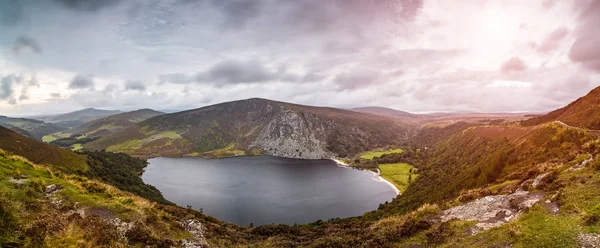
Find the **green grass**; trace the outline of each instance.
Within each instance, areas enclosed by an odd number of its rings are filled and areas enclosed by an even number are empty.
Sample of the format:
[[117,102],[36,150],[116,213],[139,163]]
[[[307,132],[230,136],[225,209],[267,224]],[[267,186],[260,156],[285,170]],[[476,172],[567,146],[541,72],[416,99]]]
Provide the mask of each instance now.
[[[33,165],[19,158],[9,157],[4,153],[0,153],[0,228],[0,247],[8,243],[18,244],[17,247],[123,247],[127,246],[140,247],[145,245],[131,243],[127,244],[120,240],[106,227],[112,227],[104,220],[87,215],[82,219],[70,218],[77,215],[69,215],[67,210],[56,209],[44,195],[44,191],[47,185],[54,184],[61,186],[61,190],[55,193],[55,197],[62,200],[68,210],[73,207],[76,201],[80,209],[102,209],[108,211],[123,220],[139,220],[150,226],[144,232],[157,239],[178,239],[187,238],[190,234],[179,228],[179,224],[170,213],[154,208],[154,204],[145,200],[102,183],[79,176],[71,175],[55,171],[43,165]],[[17,187],[6,179],[10,177],[23,177],[30,179],[21,187]],[[152,222],[147,221],[149,217],[156,221]]]
[[54,141],[61,138],[66,138],[70,136],[70,134],[59,132],[51,134],[44,136],[43,136],[42,140],[47,143]]
[[[414,167],[406,163],[396,163],[392,164],[380,164],[379,167],[381,171],[381,176],[394,184],[400,191],[400,192],[404,192],[409,185],[409,180],[410,170]],[[413,174],[410,176],[413,182],[417,178],[418,174]]]
[[51,135],[45,135],[47,136],[43,136],[42,140],[47,143],[49,143],[57,139],[55,136]]
[[137,150],[142,148],[144,144],[157,140],[165,138],[173,140],[177,139],[181,139],[182,137],[174,131],[168,131],[164,132],[161,132],[153,134],[148,132],[149,137],[142,139],[132,139],[122,143],[110,146],[105,150],[110,151],[115,151],[128,153],[133,152]]
[[401,153],[404,151],[401,149],[389,149],[391,150],[377,151],[371,151],[361,155],[360,157],[364,159],[372,159],[376,157],[379,157],[385,154]]
[[84,147],[80,144],[79,143],[72,145],[71,150],[76,151],[77,151],[83,148]]

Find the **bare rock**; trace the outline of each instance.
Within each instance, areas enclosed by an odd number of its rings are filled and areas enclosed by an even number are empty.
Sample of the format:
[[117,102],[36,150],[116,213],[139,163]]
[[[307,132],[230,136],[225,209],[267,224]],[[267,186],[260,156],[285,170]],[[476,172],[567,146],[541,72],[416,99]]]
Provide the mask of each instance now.
[[210,247],[204,236],[204,228],[201,222],[193,219],[189,219],[181,222],[181,224],[185,230],[192,234],[192,238],[186,239],[182,241],[182,246],[188,248],[203,248]]
[[532,183],[532,187],[536,189],[537,189],[539,185],[540,187],[540,184],[544,178],[550,174],[551,173],[548,172],[541,174],[536,177]]
[[578,237],[578,241],[579,243],[582,248],[600,248],[600,235],[596,234],[586,233],[579,233]]
[[61,189],[58,185],[54,184],[53,184],[46,186],[46,188],[45,193],[48,194],[52,194],[56,192]]
[[118,233],[121,240],[126,240],[126,233],[134,227],[134,225],[133,223],[123,222],[120,218],[116,217],[111,220],[110,221],[111,224],[116,227]]
[[586,160],[582,161],[582,162],[568,169],[567,171],[573,171],[580,170],[584,168],[593,160],[593,156],[590,154],[589,153],[590,158]]
[[29,181],[29,179],[25,178],[20,178],[18,179],[10,177],[8,180],[9,182],[14,183],[17,188],[21,188],[23,187],[25,183]]
[[[527,191],[518,191],[509,195],[497,195],[487,196],[463,205],[457,206],[443,211],[440,219],[444,222],[455,219],[470,221],[477,221],[476,227],[480,230],[485,230],[502,225],[514,219],[540,201],[544,197],[544,193],[531,193]],[[473,230],[472,233],[477,233],[477,230]]]

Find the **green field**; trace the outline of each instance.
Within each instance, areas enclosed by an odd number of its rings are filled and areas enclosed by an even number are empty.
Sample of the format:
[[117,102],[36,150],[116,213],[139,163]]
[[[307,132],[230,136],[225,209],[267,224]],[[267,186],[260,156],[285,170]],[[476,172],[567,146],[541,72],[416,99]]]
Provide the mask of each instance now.
[[364,159],[372,159],[376,157],[379,157],[385,154],[400,153],[404,152],[403,151],[402,149],[389,149],[391,150],[375,151],[368,152],[366,153],[361,155],[360,157]]
[[51,134],[44,136],[43,136],[42,140],[47,143],[49,143],[58,139],[65,138],[69,137],[71,135],[62,132],[59,132]]
[[81,144],[77,143],[77,144],[72,145],[72,147],[71,147],[73,151],[77,151],[83,148]]
[[43,136],[42,140],[47,143],[51,142],[57,139],[57,138],[51,135],[45,135],[47,136]]
[[[406,163],[396,163],[392,164],[380,164],[379,167],[381,171],[381,176],[394,184],[400,191],[400,192],[404,192],[409,185],[409,180],[410,170],[414,167]],[[412,181],[414,181],[418,175],[416,174],[411,174]]]

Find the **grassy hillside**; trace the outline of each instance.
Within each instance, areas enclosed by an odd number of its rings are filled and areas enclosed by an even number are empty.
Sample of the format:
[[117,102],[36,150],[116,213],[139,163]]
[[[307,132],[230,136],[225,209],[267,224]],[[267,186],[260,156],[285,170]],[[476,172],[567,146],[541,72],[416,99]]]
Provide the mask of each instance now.
[[40,164],[49,164],[60,170],[68,172],[86,172],[89,168],[85,161],[85,156],[79,155],[63,149],[37,141],[25,137],[0,126],[0,149],[10,153],[25,157],[32,162]]
[[600,86],[591,91],[586,96],[582,97],[562,108],[551,112],[545,115],[536,117],[523,121],[521,125],[528,126],[532,126],[553,121],[561,121],[569,125],[579,127],[596,130],[600,130]]
[[83,148],[85,144],[105,136],[119,132],[133,126],[137,123],[146,119],[163,114],[164,113],[148,109],[143,109],[119,114],[106,117],[88,122],[74,128],[60,132],[45,136],[44,141],[58,146],[75,150],[79,150]]

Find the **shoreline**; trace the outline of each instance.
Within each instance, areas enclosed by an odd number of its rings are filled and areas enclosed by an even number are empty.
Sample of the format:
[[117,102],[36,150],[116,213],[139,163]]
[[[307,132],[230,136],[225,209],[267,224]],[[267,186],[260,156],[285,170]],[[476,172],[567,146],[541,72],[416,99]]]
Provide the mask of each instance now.
[[[381,173],[380,169],[378,167],[377,169],[377,173],[369,170],[372,173],[376,176],[378,181],[381,181],[387,184],[393,189],[396,194],[396,195],[400,195],[401,193],[399,189],[390,181],[384,178],[380,175]],[[349,165],[337,159],[333,158],[330,159],[335,162],[338,166],[343,167],[349,168]]]

